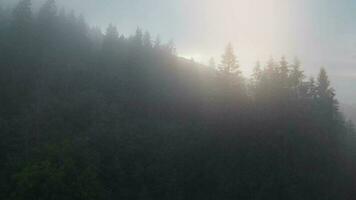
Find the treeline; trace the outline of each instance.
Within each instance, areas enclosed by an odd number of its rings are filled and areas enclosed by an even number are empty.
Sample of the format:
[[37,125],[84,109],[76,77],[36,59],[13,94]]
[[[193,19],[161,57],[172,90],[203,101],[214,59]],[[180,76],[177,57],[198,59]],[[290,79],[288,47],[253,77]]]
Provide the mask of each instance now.
[[316,79],[306,80],[300,63],[297,59],[290,64],[284,57],[279,61],[269,60],[264,67],[257,63],[251,80],[242,75],[233,47],[228,45],[220,63],[211,68],[177,57],[173,43],[163,44],[159,38],[153,40],[149,33],[138,29],[134,35],[127,37],[121,35],[115,26],[109,25],[105,33],[86,24],[84,18],[73,13],[57,9],[54,0],[47,0],[37,13],[31,10],[31,0],[21,0],[13,10],[0,9],[0,178],[0,199],[201,199],[353,199],[356,176],[356,139],[353,124],[345,120],[339,110],[337,101],[326,72],[323,68]]

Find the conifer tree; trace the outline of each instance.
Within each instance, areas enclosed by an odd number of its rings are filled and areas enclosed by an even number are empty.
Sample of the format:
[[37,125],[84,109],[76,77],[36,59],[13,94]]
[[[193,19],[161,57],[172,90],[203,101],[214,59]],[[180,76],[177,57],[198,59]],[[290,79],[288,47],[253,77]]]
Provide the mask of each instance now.
[[138,48],[143,45],[143,33],[141,29],[141,28],[138,27],[136,30],[136,32],[133,38],[134,43],[137,47]]
[[241,73],[239,68],[240,68],[238,63],[236,55],[235,55],[233,47],[231,43],[230,43],[226,46],[224,54],[223,53],[221,63],[218,69],[224,74],[227,75],[238,75]]
[[317,91],[315,83],[315,79],[312,77],[311,77],[308,83],[307,90],[307,96],[308,98],[313,100],[314,98],[315,100],[316,95],[316,91]]
[[40,51],[40,55],[45,56],[42,54],[46,53],[50,53],[48,49],[52,49],[56,45],[52,43],[54,43],[55,39],[54,39],[56,32],[56,25],[57,10],[55,0],[47,0],[42,6],[39,11],[38,15],[36,35],[38,42],[38,50]]
[[289,65],[285,57],[283,56],[281,59],[279,69],[280,79],[282,86],[282,87],[286,88],[288,85],[289,66]]
[[51,25],[48,23],[53,23],[53,21],[57,13],[57,9],[55,0],[47,0],[42,6],[39,11],[38,15],[39,17],[39,21],[46,24],[43,25]]
[[108,51],[113,52],[116,46],[119,39],[119,35],[116,27],[111,24],[110,23],[108,27],[107,27],[105,35],[103,41],[103,49],[104,51]]
[[152,44],[151,37],[150,33],[147,31],[146,31],[143,37],[143,43],[144,47],[148,48],[152,48]]
[[18,34],[27,34],[32,24],[32,19],[31,0],[21,0],[14,9],[13,12],[13,26],[16,30]]
[[296,89],[302,82],[304,78],[304,74],[302,70],[301,69],[301,64],[298,58],[295,58],[293,65],[292,63],[292,68],[290,72],[290,84],[292,88]]
[[261,87],[262,77],[263,73],[260,62],[258,60],[253,68],[252,75],[249,86],[250,88],[249,94],[252,98],[256,100],[257,99],[257,95],[258,91]]
[[337,102],[335,98],[335,94],[334,90],[330,85],[330,83],[329,78],[325,69],[321,67],[318,77],[316,89],[316,92],[319,104],[321,107],[322,112],[331,115],[335,114],[338,108],[337,106]]
[[262,76],[262,72],[261,65],[259,61],[257,61],[255,66],[253,70],[252,79],[254,83],[254,85],[257,85],[261,80]]
[[13,17],[11,34],[11,38],[10,42],[13,48],[13,52],[14,54],[10,57],[17,56],[22,57],[21,61],[23,64],[28,62],[31,57],[30,55],[32,39],[33,33],[32,35],[33,28],[32,19],[31,0],[21,0],[13,10]]

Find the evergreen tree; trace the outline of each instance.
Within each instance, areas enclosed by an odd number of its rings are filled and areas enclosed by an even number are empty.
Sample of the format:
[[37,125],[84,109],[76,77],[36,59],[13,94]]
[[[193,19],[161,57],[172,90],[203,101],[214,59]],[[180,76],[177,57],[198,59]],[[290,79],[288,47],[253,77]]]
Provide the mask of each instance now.
[[49,52],[50,53],[55,53],[48,50],[54,48],[58,45],[55,44],[55,40],[57,28],[57,23],[56,19],[57,15],[57,10],[55,0],[47,0],[42,6],[39,11],[38,15],[36,35],[38,42],[38,50],[41,56],[45,58],[48,57]]
[[140,48],[143,44],[143,33],[141,29],[141,28],[138,27],[136,30],[136,32],[134,36],[133,35],[133,39],[134,45],[138,48]]
[[289,69],[289,65],[287,61],[284,56],[281,59],[279,69],[280,79],[282,87],[286,88],[287,86],[288,88],[288,81]]
[[147,31],[146,31],[143,37],[143,46],[147,48],[152,48],[152,44],[151,37],[150,33]]
[[57,9],[55,0],[47,0],[42,6],[39,11],[38,16],[40,23],[44,23],[43,26],[50,26],[52,22],[53,24],[54,18],[55,18],[57,13]]
[[338,104],[335,98],[335,94],[334,90],[330,85],[330,83],[326,70],[322,67],[319,73],[316,88],[316,93],[319,104],[321,106],[320,110],[321,108],[322,113],[324,113],[328,116],[336,117],[335,116],[335,115],[338,109],[337,104]]
[[0,25],[1,23],[0,30],[0,59],[2,60],[3,55],[4,57],[4,53],[2,52],[4,49],[4,45],[6,44],[5,40],[6,36],[6,32],[8,29],[8,23],[9,23],[7,10],[5,10],[0,4]]
[[301,69],[301,64],[298,58],[295,58],[293,65],[292,63],[292,68],[290,72],[290,84],[292,88],[296,89],[302,82],[305,77],[303,71]]
[[103,50],[107,52],[108,53],[113,53],[117,45],[119,39],[119,35],[116,27],[111,24],[107,27],[106,32],[103,41]]
[[273,57],[270,57],[270,58],[267,63],[266,70],[265,68],[266,73],[265,71],[266,79],[270,82],[275,82],[273,81],[278,80],[278,71],[277,71],[278,69],[275,61]]
[[222,57],[221,63],[219,67],[219,71],[226,75],[238,75],[241,73],[239,68],[240,68],[235,54],[234,51],[233,47],[231,43],[229,43],[225,49],[225,51]]
[[21,0],[14,9],[13,12],[13,28],[15,29],[15,33],[19,34],[21,36],[27,35],[30,29],[31,29],[32,21],[32,15],[31,4],[31,0]]
[[250,87],[249,96],[253,98],[251,99],[257,100],[257,93],[258,95],[260,88],[261,90],[262,79],[263,73],[260,62],[258,61],[257,61],[253,69],[249,86]]
[[262,76],[262,72],[261,65],[259,61],[257,61],[255,67],[253,69],[252,78],[253,86],[254,84],[256,88],[257,86],[261,81]]
[[30,62],[31,57],[30,52],[31,54],[31,47],[33,32],[33,26],[31,4],[31,0],[21,0],[13,10],[13,19],[11,25],[12,26],[10,43],[12,47],[10,58],[14,59],[15,57],[22,58],[21,61],[17,59],[17,63],[21,63],[24,64]]
[[93,45],[93,49],[96,50],[100,50],[103,44],[104,35],[103,34],[100,28],[96,26],[96,27],[91,28],[91,30],[89,32],[89,38]]
[[315,84],[315,80],[312,76],[309,81],[307,86],[307,90],[306,94],[307,98],[314,100],[316,97],[317,88]]

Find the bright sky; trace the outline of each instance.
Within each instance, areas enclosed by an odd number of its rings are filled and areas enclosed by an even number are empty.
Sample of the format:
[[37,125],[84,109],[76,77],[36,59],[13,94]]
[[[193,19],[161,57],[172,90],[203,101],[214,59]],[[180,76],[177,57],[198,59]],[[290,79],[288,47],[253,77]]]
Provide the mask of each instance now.
[[[306,69],[307,74],[315,74],[322,65],[327,69],[339,94],[339,97],[352,103],[356,102],[356,1],[352,0],[221,0],[84,0],[57,0],[58,4],[67,8],[73,9],[85,16],[89,24],[101,26],[104,30],[109,23],[116,24],[120,32],[126,35],[134,32],[137,26],[148,30],[154,35],[158,34],[165,40],[174,39],[179,55],[205,63],[213,56],[218,62],[226,44],[230,42],[234,45],[238,58],[245,74],[249,74],[256,60],[265,63],[271,56],[277,59],[284,55],[291,60],[296,56],[300,58]],[[36,3],[44,0],[32,0]],[[13,2],[16,0],[0,0]]]

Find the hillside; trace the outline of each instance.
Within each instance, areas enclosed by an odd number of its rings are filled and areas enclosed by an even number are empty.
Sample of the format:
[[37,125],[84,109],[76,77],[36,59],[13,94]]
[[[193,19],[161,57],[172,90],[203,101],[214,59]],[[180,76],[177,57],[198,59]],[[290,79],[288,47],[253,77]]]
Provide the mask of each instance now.
[[326,71],[322,68],[316,79],[306,80],[301,64],[298,60],[290,62],[283,57],[277,61],[272,59],[265,65],[256,65],[252,78],[247,78],[242,74],[232,45],[228,44],[217,68],[208,67],[177,57],[174,44],[152,39],[150,34],[138,28],[134,34],[125,38],[114,25],[109,25],[105,33],[88,25],[83,18],[71,13],[57,11],[54,1],[47,1],[38,12],[32,12],[30,1],[22,0],[13,11],[0,16],[0,91],[0,138],[0,199],[66,199],[70,200],[105,199],[309,199],[347,199],[356,195],[354,188],[356,177],[356,145],[355,129],[345,125]]

